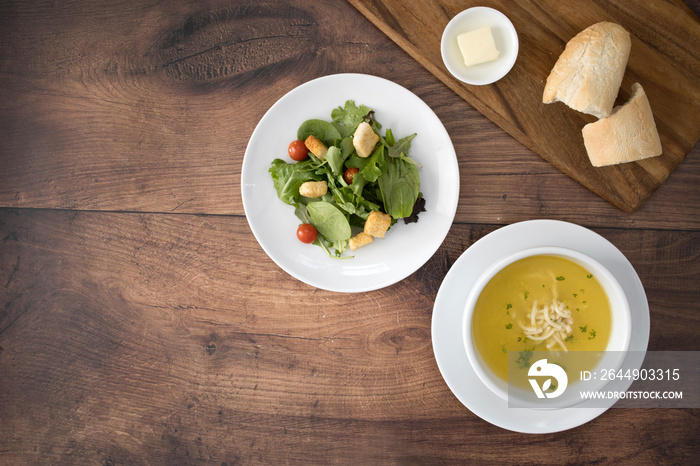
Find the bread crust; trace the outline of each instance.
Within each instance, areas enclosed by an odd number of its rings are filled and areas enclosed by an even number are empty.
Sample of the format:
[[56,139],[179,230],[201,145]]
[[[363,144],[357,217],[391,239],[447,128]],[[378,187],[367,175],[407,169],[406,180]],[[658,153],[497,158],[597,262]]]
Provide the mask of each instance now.
[[327,182],[324,180],[320,181],[309,181],[305,182],[300,185],[299,190],[300,195],[310,198],[318,198],[323,196],[327,193],[328,189]]
[[585,29],[570,40],[548,76],[542,99],[543,103],[562,102],[575,110],[602,118],[609,116],[612,111],[622,80],[628,60],[631,47],[630,35],[624,28],[617,24],[609,22],[599,22]]
[[358,125],[358,126],[353,136],[353,145],[359,157],[364,158],[370,156],[376,144],[379,140],[379,136],[374,132],[370,124],[364,121]]
[[362,231],[348,240],[348,244],[351,250],[355,250],[365,245],[372,243],[374,241],[374,237]]
[[365,222],[363,232],[376,238],[383,238],[391,224],[391,216],[385,213],[378,211],[372,211]]
[[639,83],[634,83],[632,87],[633,94],[628,102],[614,109],[611,116],[586,125],[582,129],[585,147],[592,165],[597,167],[635,161],[657,156],[662,153],[662,148],[650,105],[645,92]]
[[324,158],[328,150],[324,143],[314,136],[310,134],[305,141],[304,140],[305,145],[310,152],[320,159]]

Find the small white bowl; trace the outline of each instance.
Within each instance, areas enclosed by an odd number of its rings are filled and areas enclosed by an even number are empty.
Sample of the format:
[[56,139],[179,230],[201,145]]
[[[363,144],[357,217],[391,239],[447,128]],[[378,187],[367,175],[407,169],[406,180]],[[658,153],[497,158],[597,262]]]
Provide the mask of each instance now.
[[[443,61],[451,74],[461,81],[473,85],[486,85],[497,81],[506,75],[512,68],[516,60],[519,49],[519,42],[516,30],[510,20],[500,11],[487,7],[474,7],[463,11],[455,16],[448,24],[443,32],[441,43],[441,53]],[[486,26],[491,28],[496,47],[500,52],[499,58],[494,61],[470,66],[465,65],[457,40],[458,35]]]
[[606,368],[615,368],[622,364],[621,354],[629,349],[632,325],[630,308],[624,291],[619,283],[612,274],[601,264],[590,256],[571,249],[558,247],[538,247],[524,250],[506,257],[502,259],[486,270],[479,278],[472,289],[466,301],[463,319],[463,341],[469,361],[481,382],[493,392],[504,400],[508,400],[509,388],[507,384],[490,370],[481,359],[472,337],[472,319],[475,306],[480,295],[487,283],[501,270],[515,261],[528,257],[538,255],[550,255],[564,257],[582,266],[596,277],[607,295],[610,303],[612,316],[609,342],[606,348],[606,355],[598,366],[604,363]]

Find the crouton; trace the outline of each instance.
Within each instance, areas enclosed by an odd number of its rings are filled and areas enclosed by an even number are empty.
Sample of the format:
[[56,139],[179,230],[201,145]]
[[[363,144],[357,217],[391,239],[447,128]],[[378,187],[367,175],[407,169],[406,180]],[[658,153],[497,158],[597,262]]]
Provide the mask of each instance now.
[[374,211],[369,214],[364,226],[364,233],[377,238],[383,238],[386,232],[389,228],[391,224],[391,217],[387,214],[378,211]]
[[324,143],[313,135],[309,135],[304,143],[308,150],[320,159],[324,158],[328,150]]
[[359,157],[366,158],[371,154],[376,144],[379,140],[379,136],[374,132],[372,128],[368,123],[363,121],[363,122],[359,124],[353,136],[353,145]]
[[300,195],[310,198],[316,198],[324,196],[328,192],[327,181],[307,181],[302,184],[299,189]]
[[356,235],[352,237],[348,240],[348,244],[351,250],[355,250],[361,247],[370,243],[374,240],[372,236],[364,232],[361,232]]

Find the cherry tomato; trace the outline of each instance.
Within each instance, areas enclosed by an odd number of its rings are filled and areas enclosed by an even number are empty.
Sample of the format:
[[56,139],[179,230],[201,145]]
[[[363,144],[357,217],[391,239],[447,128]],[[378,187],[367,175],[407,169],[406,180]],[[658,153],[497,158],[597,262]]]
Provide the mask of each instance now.
[[302,140],[295,140],[290,143],[288,149],[289,157],[296,161],[301,161],[308,157],[307,156],[309,151]]
[[346,169],[343,176],[346,183],[351,184],[353,181],[355,174],[359,172],[359,169],[355,167],[351,167],[347,169]]
[[300,241],[308,244],[312,243],[316,240],[317,236],[317,231],[313,225],[306,223],[299,225],[297,232],[297,236]]

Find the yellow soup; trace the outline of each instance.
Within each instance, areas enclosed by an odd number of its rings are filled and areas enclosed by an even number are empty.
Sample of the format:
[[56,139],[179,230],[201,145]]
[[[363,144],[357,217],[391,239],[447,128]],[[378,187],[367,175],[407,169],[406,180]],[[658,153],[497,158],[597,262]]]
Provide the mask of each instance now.
[[485,286],[476,303],[472,320],[472,333],[477,351],[485,363],[498,377],[508,382],[508,351],[604,351],[608,344],[611,325],[611,310],[609,300],[598,280],[582,266],[566,258],[550,255],[536,255],[519,260],[502,269]]

